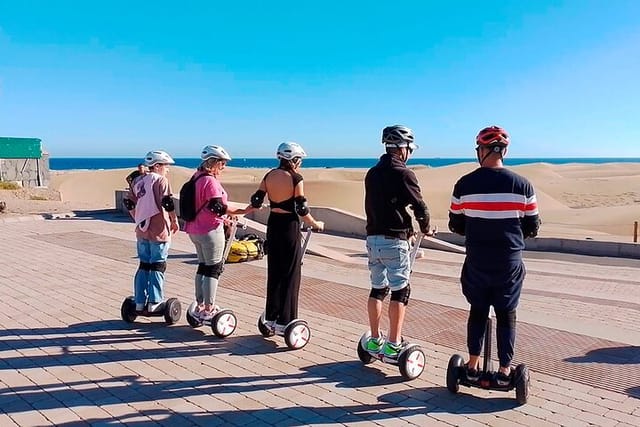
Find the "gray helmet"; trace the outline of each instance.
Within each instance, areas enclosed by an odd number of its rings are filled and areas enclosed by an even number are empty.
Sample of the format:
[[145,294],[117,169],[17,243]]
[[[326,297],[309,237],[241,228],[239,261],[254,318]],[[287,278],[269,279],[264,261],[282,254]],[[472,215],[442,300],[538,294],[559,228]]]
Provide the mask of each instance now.
[[277,151],[276,155],[278,159],[292,160],[294,158],[298,157],[302,158],[308,156],[302,147],[302,146],[295,142],[284,142],[279,145]]
[[382,134],[382,143],[387,147],[395,148],[396,147],[407,147],[414,151],[419,146],[414,143],[414,136],[413,132],[410,128],[400,125],[392,125],[384,128]]
[[155,150],[147,153],[144,160],[144,164],[149,167],[159,163],[162,164],[174,164],[175,162],[167,152],[160,150]]
[[207,145],[202,149],[201,154],[201,159],[206,160],[210,158],[214,158],[222,160],[230,161],[231,159],[230,155],[227,152],[222,146],[212,145]]

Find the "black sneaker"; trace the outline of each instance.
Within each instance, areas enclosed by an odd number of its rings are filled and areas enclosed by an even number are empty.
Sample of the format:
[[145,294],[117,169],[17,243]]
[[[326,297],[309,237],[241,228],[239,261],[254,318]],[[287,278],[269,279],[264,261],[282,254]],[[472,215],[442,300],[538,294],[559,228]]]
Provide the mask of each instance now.
[[465,365],[465,370],[466,376],[469,381],[476,382],[478,381],[480,377],[480,373],[478,370],[474,369],[468,367],[468,365]]
[[506,387],[511,385],[512,377],[512,372],[508,375],[505,374],[499,371],[498,371],[495,376],[495,381],[498,386],[502,387]]

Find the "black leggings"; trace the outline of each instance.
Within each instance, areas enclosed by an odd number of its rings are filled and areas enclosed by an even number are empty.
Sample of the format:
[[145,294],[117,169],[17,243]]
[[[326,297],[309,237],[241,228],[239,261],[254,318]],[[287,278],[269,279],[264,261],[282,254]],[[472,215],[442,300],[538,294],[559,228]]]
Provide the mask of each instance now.
[[268,245],[267,264],[268,269],[267,276],[267,290],[265,314],[265,320],[271,321],[275,320],[279,324],[285,325],[298,317],[298,299],[301,276],[301,260],[302,256],[300,222],[298,215],[291,213],[286,214],[271,212],[267,224],[267,241]]

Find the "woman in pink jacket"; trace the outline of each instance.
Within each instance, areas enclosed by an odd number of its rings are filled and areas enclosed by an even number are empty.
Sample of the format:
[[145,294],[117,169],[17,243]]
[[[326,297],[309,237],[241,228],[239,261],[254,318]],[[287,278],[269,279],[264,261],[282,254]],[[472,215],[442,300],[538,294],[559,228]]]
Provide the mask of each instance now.
[[196,179],[196,194],[195,201],[198,213],[193,221],[186,222],[185,229],[194,245],[197,253],[198,261],[198,267],[195,278],[196,315],[202,320],[212,319],[218,307],[214,306],[219,277],[222,271],[224,263],[223,255],[225,246],[224,224],[226,215],[242,215],[254,210],[250,205],[243,209],[234,209],[228,206],[228,196],[218,179],[226,164],[231,158],[222,146],[208,145],[202,149],[201,156],[202,162],[192,179]]

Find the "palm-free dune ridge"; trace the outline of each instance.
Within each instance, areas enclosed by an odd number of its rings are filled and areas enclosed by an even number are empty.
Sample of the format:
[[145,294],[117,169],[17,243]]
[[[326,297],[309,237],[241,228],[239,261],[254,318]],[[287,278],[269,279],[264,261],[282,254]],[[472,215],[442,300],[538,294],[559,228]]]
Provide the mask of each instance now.
[[[536,189],[542,221],[541,236],[620,241],[631,242],[633,238],[634,221],[640,221],[640,163],[574,164],[555,165],[544,163],[538,163],[509,167],[531,180]],[[102,209],[114,207],[114,190],[126,188],[124,177],[129,173],[129,169],[54,172],[49,188],[59,191],[64,202],[79,209]],[[330,206],[363,216],[364,178],[367,169],[349,169],[303,168],[305,191],[312,206]],[[434,168],[419,166],[413,168],[417,176],[434,221],[440,229],[446,229],[451,192],[456,179],[478,167],[473,163],[464,163],[449,166]],[[222,182],[234,202],[247,202],[268,169],[235,168],[229,167],[223,173]],[[178,193],[181,186],[192,174],[193,170],[175,166],[168,172],[174,193]]]

